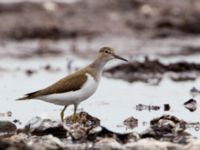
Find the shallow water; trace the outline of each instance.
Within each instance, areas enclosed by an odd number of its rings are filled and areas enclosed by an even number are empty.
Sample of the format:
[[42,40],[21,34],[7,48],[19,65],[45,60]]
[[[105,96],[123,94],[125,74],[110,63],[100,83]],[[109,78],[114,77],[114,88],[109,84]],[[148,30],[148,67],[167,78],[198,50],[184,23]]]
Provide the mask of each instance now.
[[[191,98],[189,90],[194,86],[200,89],[200,80],[185,82],[174,82],[166,77],[164,79],[158,86],[149,85],[141,82],[136,82],[131,84],[121,80],[110,79],[103,77],[99,87],[95,94],[79,106],[79,111],[85,111],[101,120],[102,125],[105,126],[111,130],[122,133],[132,131],[123,126],[123,120],[131,116],[133,116],[139,120],[138,128],[133,129],[133,131],[144,131],[148,126],[150,120],[163,114],[170,114],[185,120],[193,122],[198,122],[200,119],[200,111],[199,104],[196,112],[190,112],[184,108],[183,103]],[[37,58],[23,60],[7,58],[1,59],[1,67],[6,68],[6,70],[0,72],[1,81],[0,88],[1,97],[0,116],[0,120],[8,120],[12,121],[15,119],[19,119],[22,124],[18,124],[19,127],[23,127],[32,117],[37,116],[59,120],[59,115],[62,108],[63,107],[37,100],[23,101],[15,101],[15,99],[20,97],[26,93],[35,91],[48,85],[68,74],[69,70],[67,70],[67,59],[64,57],[51,58],[46,58],[35,59]],[[136,104],[157,105],[161,106],[161,109],[157,111],[147,111],[149,110],[140,111],[136,110]],[[69,56],[67,57],[77,60],[72,62],[72,71],[89,63],[91,60],[85,60],[75,57]],[[31,76],[26,75],[25,70],[30,68],[37,71]],[[51,71],[44,70],[43,67],[48,64],[55,68],[59,68]],[[170,104],[171,107],[170,111],[164,112],[163,107],[164,104]],[[72,114],[73,109],[72,105],[66,110],[65,115],[69,115]],[[196,131],[192,128],[188,130],[195,136],[199,136],[200,131]],[[8,117],[6,113],[10,111],[12,112],[12,116]],[[106,66],[109,67],[117,62],[112,62]],[[198,103],[200,97],[195,97]],[[175,61],[172,59],[168,61]],[[163,61],[167,61],[163,59]]]

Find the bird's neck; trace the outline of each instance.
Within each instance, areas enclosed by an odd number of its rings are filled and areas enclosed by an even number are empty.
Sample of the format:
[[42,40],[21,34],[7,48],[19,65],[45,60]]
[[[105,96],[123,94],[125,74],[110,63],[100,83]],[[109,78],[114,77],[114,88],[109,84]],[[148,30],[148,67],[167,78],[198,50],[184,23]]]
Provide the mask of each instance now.
[[102,71],[104,67],[107,62],[107,60],[105,60],[105,59],[101,57],[97,57],[94,62],[90,64],[90,67],[94,68],[99,71]]
[[88,72],[93,75],[96,79],[97,80],[99,80],[102,73],[104,67],[107,62],[107,61],[102,59],[101,57],[97,57],[95,61],[88,66]]

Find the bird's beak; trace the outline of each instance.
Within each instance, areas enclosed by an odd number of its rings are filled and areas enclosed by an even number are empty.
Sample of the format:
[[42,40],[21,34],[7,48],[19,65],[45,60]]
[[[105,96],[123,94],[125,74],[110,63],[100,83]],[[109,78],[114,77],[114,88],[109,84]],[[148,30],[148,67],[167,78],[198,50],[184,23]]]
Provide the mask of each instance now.
[[117,55],[113,54],[114,57],[121,60],[128,62],[128,60]]

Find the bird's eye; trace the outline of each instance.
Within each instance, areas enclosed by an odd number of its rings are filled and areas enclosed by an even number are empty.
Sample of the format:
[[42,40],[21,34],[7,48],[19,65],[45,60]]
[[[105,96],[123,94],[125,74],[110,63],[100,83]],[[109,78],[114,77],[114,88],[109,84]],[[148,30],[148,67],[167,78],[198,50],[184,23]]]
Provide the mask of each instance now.
[[108,53],[107,49],[105,52],[106,53]]

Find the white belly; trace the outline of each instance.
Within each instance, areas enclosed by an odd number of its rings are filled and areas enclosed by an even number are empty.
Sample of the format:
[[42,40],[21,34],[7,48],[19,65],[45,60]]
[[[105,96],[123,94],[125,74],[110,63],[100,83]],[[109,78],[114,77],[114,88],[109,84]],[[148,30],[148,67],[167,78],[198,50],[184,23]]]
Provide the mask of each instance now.
[[53,94],[40,97],[37,98],[39,99],[48,102],[53,103],[59,105],[64,105],[77,104],[84,100],[85,100],[91,96],[96,90],[98,85],[98,82],[89,74],[85,74],[87,75],[87,79],[83,86],[79,90],[75,91],[65,92],[67,93]]

